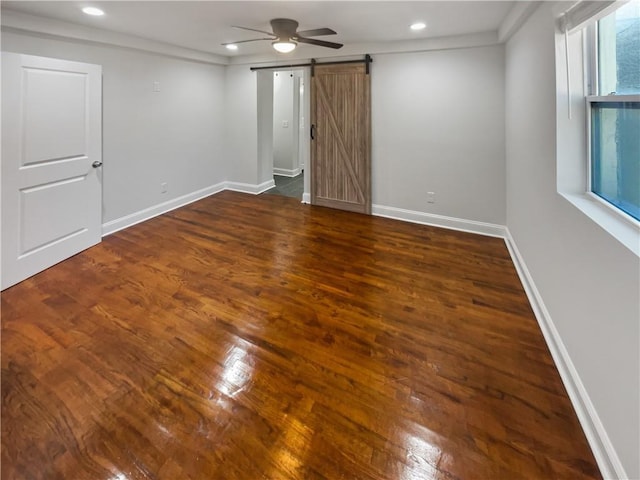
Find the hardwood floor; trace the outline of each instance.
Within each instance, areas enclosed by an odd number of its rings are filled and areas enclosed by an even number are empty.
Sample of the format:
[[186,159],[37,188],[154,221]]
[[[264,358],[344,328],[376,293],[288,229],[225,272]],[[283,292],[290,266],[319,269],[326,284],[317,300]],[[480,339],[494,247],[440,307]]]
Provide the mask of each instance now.
[[96,246],[2,293],[2,479],[400,479],[600,479],[595,463],[502,240],[310,206],[289,198],[224,192],[110,236]]

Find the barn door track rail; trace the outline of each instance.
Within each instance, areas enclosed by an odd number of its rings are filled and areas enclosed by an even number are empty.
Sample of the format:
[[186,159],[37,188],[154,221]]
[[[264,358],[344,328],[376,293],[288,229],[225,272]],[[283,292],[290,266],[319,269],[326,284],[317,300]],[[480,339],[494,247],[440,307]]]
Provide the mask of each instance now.
[[314,76],[315,70],[314,72],[315,66],[324,65],[350,64],[361,63],[366,63],[366,74],[370,74],[370,65],[373,61],[371,56],[366,53],[363,59],[349,60],[340,61],[318,62],[314,59],[312,59],[307,63],[291,64],[256,67],[250,67],[250,71],[267,70],[276,70],[290,68],[307,67],[311,67],[311,76]]

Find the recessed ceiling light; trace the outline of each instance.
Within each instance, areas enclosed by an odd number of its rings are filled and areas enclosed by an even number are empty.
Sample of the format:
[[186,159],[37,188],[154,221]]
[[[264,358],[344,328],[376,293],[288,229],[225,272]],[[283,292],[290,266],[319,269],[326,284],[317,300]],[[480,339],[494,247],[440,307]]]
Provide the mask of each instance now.
[[227,44],[226,47],[229,50],[235,51],[238,50],[238,46],[235,44]]
[[421,30],[425,28],[426,28],[426,24],[422,22],[417,22],[410,25],[410,28],[415,31]]
[[104,11],[98,8],[92,7],[85,7],[81,10],[86,14],[94,16],[100,16],[104,15]]

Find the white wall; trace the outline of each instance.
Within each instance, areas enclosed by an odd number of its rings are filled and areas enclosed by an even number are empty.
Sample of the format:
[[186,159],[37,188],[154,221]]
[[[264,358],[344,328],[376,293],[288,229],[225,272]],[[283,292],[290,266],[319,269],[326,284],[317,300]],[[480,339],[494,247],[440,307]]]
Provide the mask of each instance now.
[[541,6],[506,45],[506,126],[507,225],[555,325],[600,420],[630,478],[640,478],[640,414],[640,262],[636,256],[563,198],[556,191],[556,85],[554,27],[550,3]]
[[257,73],[250,71],[249,67],[245,65],[238,66],[227,66],[225,74],[226,78],[225,103],[226,118],[225,133],[227,149],[229,180],[240,183],[258,184],[258,163],[257,158],[258,152]]
[[[374,204],[443,215],[464,219],[503,225],[505,221],[504,112],[504,49],[501,45],[414,53],[376,55],[372,67],[372,183]],[[229,130],[237,130],[255,121],[255,72],[250,72],[248,66],[227,67]],[[229,146],[229,157],[232,162],[232,180],[240,182],[255,182],[256,161],[250,154],[257,138],[251,130],[245,137],[233,140]],[[436,204],[427,204],[426,191],[436,192]]]
[[259,185],[274,186],[273,173],[273,115],[274,103],[273,99],[274,87],[273,81],[274,79],[272,72],[268,70],[264,70],[255,72],[257,88],[257,107],[256,111],[257,123],[257,179]]
[[[502,45],[415,53],[375,55],[372,67],[372,170],[373,204],[382,205],[502,225],[505,221],[504,124],[504,50]],[[436,203],[427,203],[427,191],[436,193]]]
[[[273,164],[275,174],[279,171],[291,172],[297,168],[298,142],[298,122],[297,111],[294,116],[294,94],[295,78],[293,72],[289,71],[275,71],[273,81],[274,90],[273,99]],[[284,121],[287,125],[285,128]]]
[[[224,142],[224,115],[225,67],[154,55],[117,47],[40,37],[2,31],[2,50],[103,65],[103,158],[104,162],[103,207],[103,223],[108,222],[224,181],[227,176]],[[162,194],[160,185],[164,182],[168,183],[169,192]],[[153,92],[154,81],[160,81],[160,92]]]

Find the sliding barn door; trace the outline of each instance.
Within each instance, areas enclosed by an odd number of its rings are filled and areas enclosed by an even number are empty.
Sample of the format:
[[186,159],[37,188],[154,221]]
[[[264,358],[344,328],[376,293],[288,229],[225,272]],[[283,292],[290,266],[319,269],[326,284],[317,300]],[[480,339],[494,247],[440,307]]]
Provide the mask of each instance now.
[[312,80],[311,113],[312,121],[311,161],[312,165],[311,186],[311,204],[370,214],[371,212],[371,160],[370,155],[371,131],[370,108],[370,78],[364,63],[351,64],[315,65]]
[[101,100],[101,66],[2,52],[2,125],[1,196],[2,200],[1,249],[2,289],[6,288],[67,258],[101,241],[102,199],[101,167],[102,163]]

